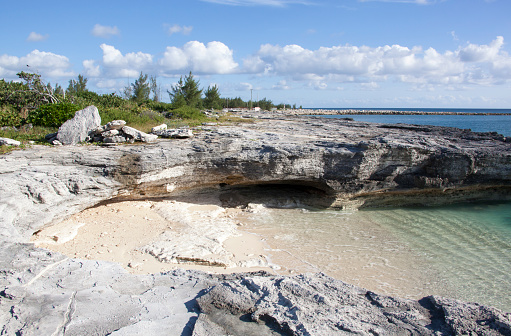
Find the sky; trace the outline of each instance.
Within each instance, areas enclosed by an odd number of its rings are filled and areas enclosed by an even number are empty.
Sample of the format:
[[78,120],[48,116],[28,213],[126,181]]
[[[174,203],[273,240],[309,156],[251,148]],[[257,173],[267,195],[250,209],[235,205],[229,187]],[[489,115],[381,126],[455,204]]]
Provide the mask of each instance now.
[[142,73],[156,77],[161,89],[162,101],[170,101],[167,92],[179,79],[191,71],[202,88],[217,85],[223,98],[240,97],[245,100],[267,98],[276,104],[283,103],[312,108],[511,108],[511,19],[511,0],[181,0],[35,1],[4,1],[0,14],[0,79],[16,80],[18,71],[37,72],[47,82],[65,87],[80,74],[88,79],[87,88],[98,93],[119,93]]

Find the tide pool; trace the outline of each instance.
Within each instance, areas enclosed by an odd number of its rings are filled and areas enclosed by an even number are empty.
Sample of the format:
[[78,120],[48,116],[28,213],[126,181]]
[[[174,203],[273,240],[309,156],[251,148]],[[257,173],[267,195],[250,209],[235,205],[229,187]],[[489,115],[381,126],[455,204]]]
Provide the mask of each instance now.
[[268,253],[272,262],[282,267],[278,272],[282,274],[291,274],[299,272],[323,272],[333,277],[377,292],[417,299],[429,295],[437,295],[494,306],[511,312],[511,202],[503,203],[483,203],[427,208],[402,208],[356,211],[310,211],[302,209],[267,209],[251,216],[247,230],[261,236],[266,243]]

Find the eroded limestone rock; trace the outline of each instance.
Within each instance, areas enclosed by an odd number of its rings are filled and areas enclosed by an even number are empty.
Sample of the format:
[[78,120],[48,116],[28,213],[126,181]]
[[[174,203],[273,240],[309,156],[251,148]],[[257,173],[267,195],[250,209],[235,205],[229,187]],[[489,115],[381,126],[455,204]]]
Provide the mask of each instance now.
[[[511,333],[511,314],[507,314],[495,309],[438,297],[427,297],[418,301],[401,299],[377,294],[321,274],[308,274],[290,277],[270,276],[248,276],[242,279],[226,281],[214,287],[204,295],[197,299],[202,313],[199,319],[200,323],[196,335],[204,335],[203,330],[212,330],[223,329],[227,335],[250,334],[262,334],[271,335],[271,329],[285,335],[467,335],[472,333],[479,335],[506,335]],[[256,324],[266,324],[267,330],[263,333],[245,333]],[[238,323],[224,323],[234,320]]]
[[227,191],[226,201],[240,206],[251,204],[250,193],[236,191],[237,186],[268,185],[302,186],[311,199],[326,200],[329,206],[409,204],[429,204],[478,199],[509,199],[511,180],[511,144],[495,134],[478,134],[450,128],[378,125],[365,123],[301,118],[297,120],[270,120],[241,126],[216,126],[188,140],[107,148],[95,146],[35,147],[24,151],[17,151],[0,157],[0,287],[0,331],[5,335],[84,334],[98,335],[159,334],[190,335],[197,320],[197,335],[224,330],[226,334],[267,335],[283,334],[314,335],[378,334],[382,335],[423,334],[453,335],[475,333],[493,335],[510,335],[509,314],[492,308],[434,297],[411,301],[376,294],[332,279],[320,274],[291,277],[240,274],[214,277],[200,272],[185,271],[139,276],[128,274],[118,265],[106,262],[73,259],[47,250],[34,248],[28,241],[33,233],[72,214],[115,197],[133,198],[154,196],[171,198],[177,193],[191,189],[211,187]]
[[12,139],[6,138],[4,138],[0,137],[0,145],[15,146],[20,146],[21,144],[21,142]]
[[76,112],[74,117],[60,126],[57,136],[58,141],[65,145],[73,145],[85,141],[89,135],[90,132],[102,124],[98,109],[94,106],[89,106],[82,110]]

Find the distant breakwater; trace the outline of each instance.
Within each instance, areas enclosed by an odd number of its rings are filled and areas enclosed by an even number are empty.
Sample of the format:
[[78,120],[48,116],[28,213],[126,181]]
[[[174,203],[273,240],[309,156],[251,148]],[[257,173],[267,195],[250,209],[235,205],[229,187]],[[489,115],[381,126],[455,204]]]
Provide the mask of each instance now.
[[294,114],[305,115],[476,115],[483,116],[487,115],[496,116],[511,116],[511,113],[498,113],[476,112],[464,112],[442,111],[411,111],[389,110],[364,110],[350,109],[330,110],[316,109],[312,110],[304,109],[299,110],[293,110]]

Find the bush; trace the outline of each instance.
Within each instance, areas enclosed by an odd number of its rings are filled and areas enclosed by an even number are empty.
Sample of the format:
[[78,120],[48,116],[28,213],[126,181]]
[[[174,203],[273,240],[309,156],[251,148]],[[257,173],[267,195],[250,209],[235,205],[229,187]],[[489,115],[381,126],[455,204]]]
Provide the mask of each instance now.
[[171,110],[172,110],[172,104],[168,103],[160,102],[150,101],[146,103],[147,108],[161,113],[163,112],[167,112]]
[[106,94],[100,95],[95,92],[89,91],[81,91],[69,96],[69,100],[74,103],[85,106],[94,105],[99,109],[106,108],[111,108],[120,107],[127,103],[125,100],[114,93],[110,94]]
[[78,105],[67,103],[58,103],[56,104],[49,104],[40,106],[39,108],[31,113],[28,118],[28,122],[38,126],[55,127],[59,127],[66,121],[74,117],[76,112],[82,108]]
[[102,125],[114,120],[122,120],[126,121],[130,125],[136,124],[138,125],[143,124],[147,124],[164,123],[166,120],[162,115],[156,112],[150,111],[146,111],[139,113],[128,110],[115,108],[106,109],[100,112],[101,120],[102,120]]
[[22,123],[23,119],[20,114],[15,108],[10,105],[0,106],[0,126],[5,126],[16,127],[20,125]]
[[207,119],[207,117],[197,109],[189,106],[183,106],[173,110],[167,114],[167,117],[175,118],[190,119],[201,121]]

